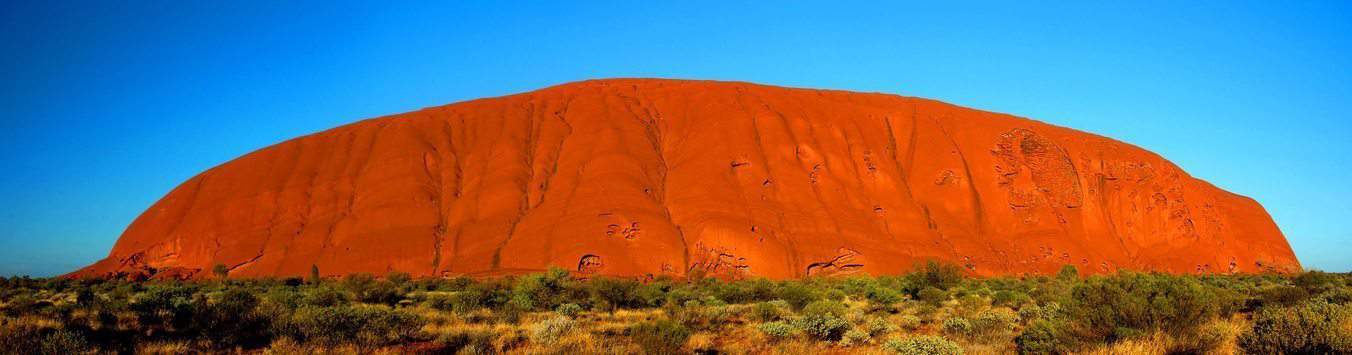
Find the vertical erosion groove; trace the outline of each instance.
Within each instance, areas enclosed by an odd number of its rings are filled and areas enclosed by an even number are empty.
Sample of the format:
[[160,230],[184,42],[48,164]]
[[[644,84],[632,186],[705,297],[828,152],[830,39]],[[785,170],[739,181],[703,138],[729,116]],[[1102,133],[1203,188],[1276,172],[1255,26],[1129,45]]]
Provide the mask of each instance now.
[[[529,189],[534,179],[533,154],[536,149],[538,124],[535,115],[535,105],[531,102],[521,112],[526,130],[525,139],[517,150],[523,155],[518,163],[524,164],[525,169],[529,170],[525,179],[513,179],[521,182],[517,185],[520,195],[516,216],[510,217],[510,223],[506,237],[495,247],[492,255],[490,269],[495,270],[501,269],[501,252],[513,238],[520,223],[529,211],[530,207],[529,198]],[[501,119],[502,125],[499,130],[499,138],[508,132],[513,116],[509,114]],[[484,164],[484,177],[488,174],[487,170],[491,164]],[[502,139],[497,139],[493,145],[496,149],[498,142]],[[518,112],[510,111],[514,114]],[[495,155],[490,152],[490,156]]]
[[935,123],[950,143],[957,154],[962,165],[965,176],[965,181],[969,189],[973,212],[973,220],[977,235],[984,234],[984,211],[979,193],[976,187],[971,171],[970,166],[961,148],[956,140],[950,135],[948,131],[939,119],[935,117]]

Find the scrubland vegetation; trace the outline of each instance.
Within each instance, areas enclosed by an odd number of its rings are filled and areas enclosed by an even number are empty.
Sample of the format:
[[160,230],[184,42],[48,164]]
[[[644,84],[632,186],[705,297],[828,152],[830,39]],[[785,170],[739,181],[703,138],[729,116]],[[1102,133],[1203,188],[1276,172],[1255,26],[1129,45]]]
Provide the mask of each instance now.
[[959,268],[931,262],[901,276],[824,278],[793,281],[696,279],[657,279],[644,282],[612,278],[579,279],[562,270],[504,279],[412,279],[400,272],[378,277],[358,273],[341,279],[217,280],[189,282],[143,282],[18,278],[0,279],[0,352],[23,354],[133,353],[253,353],[276,354],[350,353],[542,354],[823,353],[906,354],[1215,354],[1352,354],[1352,275],[1315,272],[1287,275],[1181,276],[1130,272],[1083,278],[1070,266],[1054,277],[964,279]]

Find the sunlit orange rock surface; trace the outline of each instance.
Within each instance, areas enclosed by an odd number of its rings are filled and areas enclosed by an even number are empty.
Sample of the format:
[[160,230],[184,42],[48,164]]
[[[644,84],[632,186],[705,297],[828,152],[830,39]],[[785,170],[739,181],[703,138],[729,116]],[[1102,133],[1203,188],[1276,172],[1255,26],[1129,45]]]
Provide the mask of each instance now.
[[731,82],[621,79],[572,83],[523,94],[470,101],[358,122],[271,146],[209,170],[183,183],[133,221],[107,258],[70,275],[79,277],[208,278],[214,265],[224,265],[232,276],[301,276],[316,268],[323,274],[407,272],[417,276],[484,276],[531,272],[557,265],[584,274],[638,276],[706,274],[733,277],[793,278],[819,275],[899,273],[928,258],[962,265],[976,275],[1050,273],[1069,263],[1093,274],[1125,269],[1193,273],[1292,271],[1300,267],[1278,227],[1258,203],[1193,178],[1156,154],[1107,138],[1018,117],[970,109],[930,100],[882,94],[786,88]]

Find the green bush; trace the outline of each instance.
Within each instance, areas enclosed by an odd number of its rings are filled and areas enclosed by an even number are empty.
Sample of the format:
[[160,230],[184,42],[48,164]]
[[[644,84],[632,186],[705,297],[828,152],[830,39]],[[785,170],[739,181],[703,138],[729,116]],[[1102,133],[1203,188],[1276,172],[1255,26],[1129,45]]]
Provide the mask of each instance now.
[[259,301],[251,291],[240,288],[229,288],[218,299],[203,305],[198,304],[198,313],[194,318],[200,335],[218,347],[231,348],[238,346],[259,347],[270,343],[272,335],[270,331],[272,319],[267,315],[256,311]]
[[760,324],[757,329],[772,340],[779,340],[791,337],[795,332],[795,328],[791,325],[782,321],[774,321]]
[[1352,305],[1335,305],[1320,301],[1313,301],[1290,307],[1272,307],[1259,310],[1254,317],[1252,331],[1242,334],[1238,339],[1238,346],[1247,352],[1257,354],[1345,354],[1352,353]]
[[1016,351],[1020,354],[1058,354],[1065,353],[1066,348],[1063,344],[1063,332],[1060,325],[1052,321],[1044,319],[1037,319],[1029,324],[1020,335],[1015,338]]
[[544,273],[533,274],[520,277],[515,280],[512,291],[514,297],[525,297],[535,309],[542,310],[552,309],[569,300],[582,298],[581,294],[576,293],[575,280],[566,270],[555,267]]
[[926,335],[890,339],[884,344],[883,348],[894,353],[904,355],[960,355],[964,353],[961,347],[954,342],[940,336]]
[[1316,270],[1312,270],[1298,274],[1292,279],[1292,283],[1296,286],[1306,290],[1309,294],[1316,295],[1332,290],[1338,287],[1341,283],[1337,275]]
[[974,317],[979,312],[986,308],[986,300],[980,296],[973,294],[969,294],[958,298],[958,303],[955,311],[960,315],[964,317]]
[[972,334],[973,326],[971,322],[964,318],[960,317],[951,317],[944,320],[942,324],[942,330],[945,334],[960,336],[969,336]]
[[948,294],[939,288],[933,287],[928,287],[921,290],[917,293],[917,299],[933,306],[938,306],[948,299]]
[[349,301],[347,294],[339,290],[328,287],[316,287],[309,290],[305,295],[303,299],[304,303],[312,306],[321,307],[329,307],[346,305]]
[[634,308],[641,305],[640,299],[636,295],[640,285],[637,281],[626,279],[620,279],[614,278],[602,277],[590,280],[589,285],[589,293],[593,301],[593,308],[611,311],[622,308]]
[[959,266],[951,264],[943,263],[931,260],[919,267],[917,271],[906,275],[907,289],[910,290],[912,295],[917,295],[920,290],[931,287],[943,290],[947,290],[956,286],[962,283],[964,278],[963,273],[963,269]]
[[365,303],[376,304],[394,305],[403,299],[403,293],[396,284],[387,280],[380,280],[370,284],[359,292],[355,293],[357,300]]
[[1041,306],[1034,304],[1029,304],[1020,308],[1018,312],[1018,317],[1025,323],[1030,323],[1035,320],[1041,319],[1052,320],[1061,318],[1062,309],[1058,303],[1052,302]]
[[866,321],[864,325],[865,330],[872,336],[877,336],[886,334],[896,330],[898,327],[890,323],[886,319],[879,317],[874,317]]
[[867,344],[871,338],[871,335],[866,331],[858,329],[852,329],[844,333],[839,345],[847,347]]
[[1002,335],[1009,331],[1013,330],[1014,326],[1018,323],[1018,316],[1011,310],[1007,308],[993,308],[978,313],[976,317],[971,320],[972,329],[975,334],[981,336],[991,336]]
[[909,331],[915,330],[919,328],[922,322],[920,318],[914,315],[903,315],[898,318],[898,326],[902,329]]
[[1070,319],[1077,336],[1087,341],[1113,341],[1151,331],[1167,329],[1173,332],[1187,331],[1217,318],[1224,301],[1212,289],[1204,285],[1195,278],[1156,274],[1128,273],[1123,272],[1113,277],[1093,277],[1076,285],[1071,292]]
[[1073,265],[1067,265],[1063,266],[1058,272],[1056,276],[1057,279],[1064,282],[1073,281],[1079,279],[1079,273],[1077,268]]
[[534,304],[528,296],[521,294],[512,294],[507,302],[501,307],[497,313],[503,320],[509,323],[517,323],[523,315],[535,308]]
[[1276,286],[1269,288],[1263,289],[1259,291],[1256,298],[1250,302],[1250,307],[1255,309],[1263,307],[1276,306],[1291,306],[1302,302],[1310,298],[1310,293],[1304,288],[1289,286]]
[[130,310],[135,313],[140,326],[176,330],[186,330],[190,325],[196,309],[194,299],[195,289],[174,285],[149,287],[145,292],[136,296],[129,306]]
[[424,320],[414,314],[382,307],[368,306],[340,306],[336,307],[316,308],[308,307],[298,310],[294,319],[297,330],[304,339],[330,346],[349,344],[364,346],[382,345],[410,338],[423,326]]
[[815,289],[807,285],[803,282],[786,282],[780,285],[778,292],[778,298],[783,300],[789,304],[794,310],[800,310],[808,304],[813,302],[822,298],[822,294]]
[[766,301],[771,300],[775,298],[775,286],[773,282],[763,278],[758,278],[750,280],[722,284],[714,288],[714,293],[717,298],[725,302],[737,304]]
[[753,305],[751,310],[752,318],[764,322],[779,320],[783,315],[784,310],[779,305],[779,303],[771,302],[760,302]]
[[582,307],[574,303],[564,303],[555,308],[555,312],[562,316],[569,317],[574,317],[582,311]]
[[679,353],[691,334],[690,330],[678,323],[668,320],[660,320],[641,323],[630,328],[629,334],[646,354],[674,354]]
[[795,320],[795,326],[809,336],[817,340],[832,341],[839,340],[849,327],[849,323],[843,317],[846,307],[838,301],[820,300],[811,303],[804,307],[802,316]]
[[1024,293],[1015,291],[1002,290],[1000,291],[996,291],[992,296],[992,303],[996,306],[1001,306],[1016,307],[1031,302],[1031,297]]

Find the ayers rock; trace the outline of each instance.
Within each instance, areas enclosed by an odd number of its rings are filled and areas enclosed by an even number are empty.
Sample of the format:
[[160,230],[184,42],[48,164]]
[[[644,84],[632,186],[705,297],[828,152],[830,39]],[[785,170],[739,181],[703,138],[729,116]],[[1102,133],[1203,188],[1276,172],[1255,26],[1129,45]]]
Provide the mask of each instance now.
[[131,224],[105,259],[69,275],[74,277],[207,278],[216,264],[227,266],[232,277],[302,276],[315,267],[323,274],[407,272],[417,276],[483,276],[535,272],[555,265],[582,273],[641,277],[692,274],[784,278],[855,273],[890,274],[908,271],[917,262],[933,258],[961,265],[977,275],[1051,273],[1068,263],[1093,274],[1125,269],[1191,273],[1295,271],[1301,266],[1275,223],[1258,203],[1194,178],[1156,154],[1111,139],[1014,116],[974,110],[931,100],[883,94],[787,88],[732,82],[637,79],[615,79],[572,83],[523,94],[475,100],[358,122],[267,147],[201,173],[170,192]]

